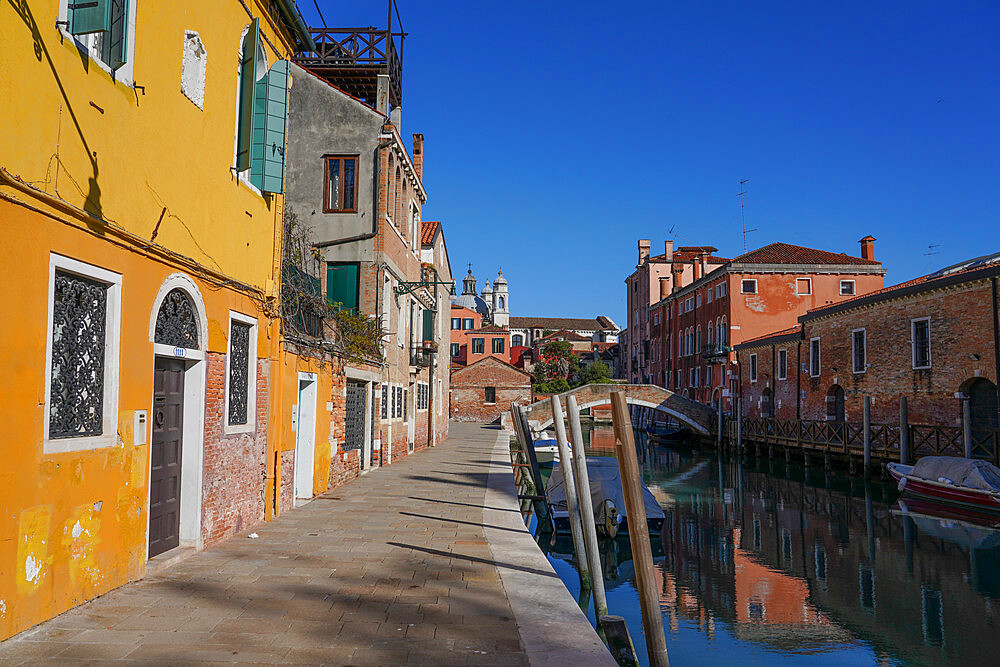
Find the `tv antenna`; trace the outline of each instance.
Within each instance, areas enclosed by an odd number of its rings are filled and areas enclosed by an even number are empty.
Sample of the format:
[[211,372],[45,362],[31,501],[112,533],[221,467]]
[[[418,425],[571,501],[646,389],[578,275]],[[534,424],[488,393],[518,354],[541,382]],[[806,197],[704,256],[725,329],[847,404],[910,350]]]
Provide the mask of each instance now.
[[745,183],[749,182],[749,179],[741,179],[739,182],[740,188],[740,192],[736,195],[740,198],[741,216],[743,243],[743,251],[745,254],[748,250],[747,241],[747,236],[749,232],[757,231],[756,227],[752,229],[747,229],[745,217],[745,201],[744,197],[746,193],[745,187]]
[[932,270],[932,261],[931,257],[934,255],[940,254],[940,252],[933,249],[943,246],[941,244],[928,244],[928,252],[923,254],[928,257],[928,270],[929,274]]

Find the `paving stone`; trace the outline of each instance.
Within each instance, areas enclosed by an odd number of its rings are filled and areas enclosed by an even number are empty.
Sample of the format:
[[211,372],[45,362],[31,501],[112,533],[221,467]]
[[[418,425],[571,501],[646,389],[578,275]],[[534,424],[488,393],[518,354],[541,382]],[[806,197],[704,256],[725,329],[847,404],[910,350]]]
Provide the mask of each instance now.
[[236,538],[87,603],[0,645],[0,664],[43,661],[50,662],[245,663],[406,664],[460,665],[471,664],[525,664],[519,637],[482,525],[488,464],[498,432],[473,425],[453,424],[451,438],[434,449],[423,451],[365,475],[254,530],[260,539]]

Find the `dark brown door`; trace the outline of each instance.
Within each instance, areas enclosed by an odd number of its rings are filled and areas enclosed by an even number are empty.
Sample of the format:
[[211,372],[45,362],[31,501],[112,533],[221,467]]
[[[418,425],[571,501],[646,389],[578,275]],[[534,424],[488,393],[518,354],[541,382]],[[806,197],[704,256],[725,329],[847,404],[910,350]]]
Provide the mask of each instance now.
[[151,465],[149,522],[149,556],[151,557],[177,546],[179,542],[180,498],[184,379],[184,363],[178,360],[166,359],[157,359],[155,363],[154,388],[154,402],[152,418]]

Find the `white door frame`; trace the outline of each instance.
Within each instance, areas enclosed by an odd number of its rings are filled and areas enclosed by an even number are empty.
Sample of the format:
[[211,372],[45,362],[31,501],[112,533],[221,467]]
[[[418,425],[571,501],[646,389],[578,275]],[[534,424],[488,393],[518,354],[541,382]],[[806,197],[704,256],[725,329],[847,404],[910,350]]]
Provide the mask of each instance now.
[[[204,419],[206,407],[206,371],[205,354],[208,338],[208,327],[204,302],[197,285],[188,275],[176,273],[169,276],[162,284],[152,306],[148,340],[153,344],[153,362],[151,366],[151,377],[155,376],[155,361],[157,357],[183,360],[185,364],[184,383],[184,403],[182,437],[179,546],[203,548],[202,533],[202,489],[204,449]],[[199,349],[176,348],[154,342],[156,319],[166,294],[178,287],[191,298],[197,312],[199,329]],[[146,470],[147,486],[145,500],[146,525],[145,542],[146,556],[148,560],[149,504],[148,481],[151,477],[152,419],[154,404],[154,390],[151,383],[149,408],[147,415],[146,449],[147,453]]]
[[294,499],[312,499],[315,473],[316,423],[318,408],[318,391],[317,374],[309,372],[298,372],[297,425],[293,472]]

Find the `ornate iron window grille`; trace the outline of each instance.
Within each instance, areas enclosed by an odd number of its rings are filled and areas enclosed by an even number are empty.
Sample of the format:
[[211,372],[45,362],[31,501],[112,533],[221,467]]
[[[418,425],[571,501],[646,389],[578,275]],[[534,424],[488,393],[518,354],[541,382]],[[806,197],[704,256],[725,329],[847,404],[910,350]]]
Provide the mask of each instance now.
[[251,325],[240,322],[232,322],[231,327],[229,381],[229,408],[228,421],[230,425],[244,425],[248,423],[249,344]]
[[91,279],[57,271],[55,276],[53,310],[52,355],[50,386],[49,438],[66,438],[99,435],[103,433],[103,408],[105,373],[107,296],[107,286]]
[[158,311],[154,334],[154,342],[175,347],[194,349],[199,349],[198,321],[195,309],[188,295],[182,289],[173,289],[166,295]]

